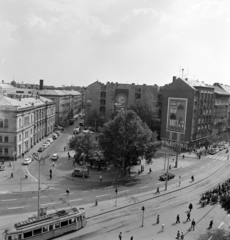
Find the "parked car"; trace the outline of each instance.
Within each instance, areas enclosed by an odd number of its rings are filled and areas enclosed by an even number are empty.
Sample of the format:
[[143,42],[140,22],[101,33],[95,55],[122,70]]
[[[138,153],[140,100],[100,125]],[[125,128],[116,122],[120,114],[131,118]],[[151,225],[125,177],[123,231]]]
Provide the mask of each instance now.
[[73,177],[77,176],[81,177],[85,176],[83,177],[89,177],[89,169],[85,167],[84,168],[80,167],[76,167],[73,172],[72,175]]
[[[159,177],[160,180],[165,181],[166,181],[167,177],[167,173],[165,173]],[[168,180],[172,179],[176,176],[174,174],[170,173],[168,173]]]
[[60,131],[55,131],[54,134],[57,134],[55,135],[60,136],[61,132],[60,134]]
[[45,148],[47,148],[50,144],[46,142],[46,144],[45,142],[42,146]]
[[53,143],[53,138],[50,138],[46,141],[49,142],[51,143],[49,144]]
[[25,160],[24,158],[23,165],[29,165],[32,161],[32,159],[30,158],[26,158]]
[[52,136],[53,140],[55,140],[59,137],[58,136],[57,134],[53,134]]
[[38,151],[39,152],[43,152],[45,148],[44,146],[43,146],[39,148]]
[[52,156],[52,160],[58,160],[59,156],[57,153],[54,153]]
[[212,148],[209,152],[209,154],[213,155],[217,153],[218,151],[219,153],[219,149],[217,148]]

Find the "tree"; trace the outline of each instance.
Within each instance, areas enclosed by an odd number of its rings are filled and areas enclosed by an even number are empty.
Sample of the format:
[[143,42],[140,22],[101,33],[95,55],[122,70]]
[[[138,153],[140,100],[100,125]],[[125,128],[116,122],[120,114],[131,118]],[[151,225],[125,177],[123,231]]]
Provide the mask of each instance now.
[[96,149],[96,142],[92,133],[88,132],[87,133],[83,132],[80,133],[80,134],[72,136],[69,140],[68,144],[70,149],[76,150],[75,151],[78,158],[83,152],[86,156],[87,159],[90,152],[91,151]]
[[138,158],[143,156],[147,159],[151,159],[156,151],[159,144],[157,141],[157,134],[151,131],[147,125],[140,118],[133,110],[129,110],[125,112],[121,112],[116,115],[114,119],[109,122],[104,124],[104,126],[101,130],[101,134],[99,136],[99,144],[104,153],[105,158],[113,161],[113,163],[122,165],[123,170],[125,167],[131,166]]
[[136,100],[135,105],[131,105],[130,108],[130,110],[132,110],[137,113],[137,114],[141,119],[141,120],[147,124],[152,131],[157,131],[158,135],[160,134],[160,128],[159,109],[157,99],[153,94],[149,93],[146,96],[146,100],[144,101],[140,100]]
[[102,119],[102,115],[101,117],[96,109],[94,109],[89,116],[87,121],[87,125],[94,128],[96,132],[98,128],[99,127],[103,127],[104,122],[105,122],[103,118]]

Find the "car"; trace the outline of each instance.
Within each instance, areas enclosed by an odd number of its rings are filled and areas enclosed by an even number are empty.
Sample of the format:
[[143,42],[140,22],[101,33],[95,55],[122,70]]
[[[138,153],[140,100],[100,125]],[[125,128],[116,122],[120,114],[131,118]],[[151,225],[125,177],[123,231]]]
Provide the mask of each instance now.
[[212,148],[209,152],[209,154],[213,155],[220,151],[218,148]]
[[60,131],[55,131],[54,134],[57,134],[55,135],[60,136],[61,132],[60,134]]
[[46,141],[49,142],[50,144],[53,143],[53,138],[50,138]]
[[42,146],[45,148],[46,148],[51,144],[47,143],[44,143]]
[[54,153],[52,156],[52,160],[58,160],[59,156],[57,153]]
[[26,158],[25,160],[24,158],[23,165],[29,165],[32,161],[32,159],[30,158]]
[[57,134],[53,134],[52,136],[53,140],[55,140],[59,137],[58,136]]
[[[167,177],[167,173],[165,173],[159,177],[160,180],[165,181],[166,181]],[[172,179],[176,176],[174,174],[170,173],[168,173],[168,180]]]
[[38,151],[39,152],[43,152],[45,148],[44,146],[43,146],[39,148]]
[[73,172],[72,175],[74,177],[89,177],[89,169],[85,167],[81,168],[83,167],[76,167]]

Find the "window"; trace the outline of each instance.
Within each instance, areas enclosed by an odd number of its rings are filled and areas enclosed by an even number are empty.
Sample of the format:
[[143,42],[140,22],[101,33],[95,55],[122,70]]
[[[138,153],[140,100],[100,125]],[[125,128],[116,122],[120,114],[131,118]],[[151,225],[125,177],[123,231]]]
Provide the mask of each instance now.
[[10,234],[8,237],[8,240],[12,240],[12,236]]
[[3,128],[3,121],[4,120],[0,119],[0,128]]
[[8,119],[5,119],[4,122],[4,128],[8,128]]
[[19,136],[19,141],[21,141],[21,133]]
[[22,125],[21,119],[19,119],[19,127],[21,127],[21,123]]
[[61,222],[61,227],[67,226],[68,224],[68,220]]
[[0,142],[2,142],[2,136],[0,136]]
[[36,228],[38,229],[34,229],[34,235],[37,235],[42,233],[42,228]]
[[53,230],[53,225],[49,225],[49,231]]
[[2,148],[0,148],[0,155],[2,155]]
[[8,142],[8,136],[5,136],[5,137],[4,141],[7,142]]
[[4,149],[5,155],[8,155],[8,148],[6,148]]
[[55,229],[60,228],[60,223],[55,223]]
[[77,219],[73,218],[69,220],[69,224],[72,224],[76,222],[76,220]]
[[48,226],[44,226],[43,228],[43,232],[47,232],[48,230]]
[[18,237],[19,240],[22,239],[22,234],[19,234]]
[[80,221],[80,217],[77,217],[77,221]]
[[25,232],[24,234],[24,238],[28,238],[32,236],[33,232],[32,234],[32,231],[28,231],[30,232]]

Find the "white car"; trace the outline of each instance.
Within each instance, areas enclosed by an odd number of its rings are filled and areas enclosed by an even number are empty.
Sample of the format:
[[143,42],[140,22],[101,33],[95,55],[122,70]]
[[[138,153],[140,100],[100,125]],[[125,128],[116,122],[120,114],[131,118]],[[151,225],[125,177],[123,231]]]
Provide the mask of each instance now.
[[50,138],[46,141],[49,142],[51,143],[49,144],[53,143],[53,139],[51,138]]
[[45,148],[46,148],[51,144],[46,143],[45,142],[42,146]]
[[52,156],[52,160],[58,160],[59,156],[57,153],[54,153]]
[[32,159],[30,158],[26,158],[25,160],[24,158],[23,165],[29,165],[32,161]]

